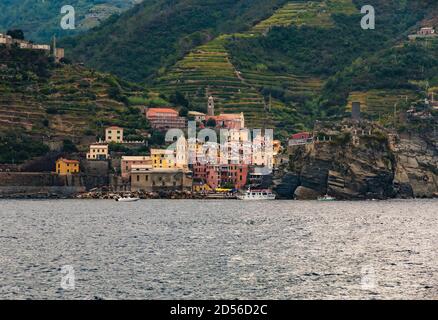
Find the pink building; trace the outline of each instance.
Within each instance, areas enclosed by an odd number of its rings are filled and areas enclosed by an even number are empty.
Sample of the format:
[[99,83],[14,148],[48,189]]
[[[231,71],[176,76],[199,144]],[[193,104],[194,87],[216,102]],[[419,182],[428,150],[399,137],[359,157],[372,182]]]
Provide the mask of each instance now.
[[243,189],[247,182],[249,168],[248,165],[234,164],[219,165],[199,164],[194,164],[193,167],[193,172],[194,178],[202,179],[204,181],[213,189],[215,189],[225,185],[226,184],[232,184],[237,189]]
[[149,121],[154,129],[165,130],[173,128],[177,128],[184,129],[186,126],[186,120],[184,117],[180,117],[177,111],[173,109],[169,108],[150,108],[146,110],[146,117]]
[[420,29],[417,33],[419,35],[434,35],[435,33],[435,32],[434,28],[430,27],[424,27]]
[[216,123],[216,127],[218,128],[235,129],[245,129],[245,124],[244,115],[245,114],[242,113],[238,114],[221,114],[217,116],[206,116],[205,120],[207,121],[210,119],[214,119]]
[[307,132],[301,132],[299,133],[293,134],[289,139],[288,145],[290,146],[299,145],[303,145],[307,144],[312,143],[313,139],[313,137],[311,133]]

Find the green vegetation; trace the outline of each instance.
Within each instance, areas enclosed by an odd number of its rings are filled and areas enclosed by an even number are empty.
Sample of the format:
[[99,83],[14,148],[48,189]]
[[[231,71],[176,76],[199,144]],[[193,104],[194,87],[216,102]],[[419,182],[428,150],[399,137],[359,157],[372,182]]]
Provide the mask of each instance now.
[[270,15],[277,7],[283,5],[287,0],[228,0],[224,1],[208,0],[183,0],[179,1],[163,0],[154,0],[141,3],[119,17],[110,18],[99,27],[78,37],[64,40],[61,45],[67,48],[68,57],[85,62],[88,66],[113,73],[119,76],[138,81],[150,80],[157,74],[161,74],[192,49],[224,33],[229,33],[249,29],[253,24]]
[[[21,105],[21,111],[13,107],[11,115],[5,115],[2,123],[16,124],[15,118],[20,118],[20,125],[36,133],[62,134],[75,136],[86,131],[101,134],[104,126],[111,124],[128,127],[132,136],[141,135],[142,131],[151,129],[141,115],[144,107],[175,106],[184,117],[188,110],[206,111],[207,95],[213,95],[217,112],[244,113],[248,127],[276,126],[276,138],[284,138],[292,132],[310,129],[316,119],[340,119],[351,110],[351,101],[361,101],[365,117],[379,120],[383,125],[394,123],[393,109],[403,110],[429,93],[438,87],[438,45],[436,40],[409,42],[406,37],[423,25],[435,23],[438,10],[438,2],[431,0],[310,0],[240,0],[236,1],[198,0],[155,0],[144,2],[119,16],[113,16],[100,26],[83,35],[66,39],[60,44],[66,47],[69,57],[100,70],[110,71],[123,79],[71,65],[58,68],[43,60],[34,66],[21,65],[8,67],[6,78],[16,82],[1,83],[2,100]],[[376,10],[376,30],[363,30],[360,26],[361,15],[358,10],[364,5],[373,5]],[[148,90],[125,80],[145,83]],[[30,103],[24,106],[21,99],[25,99]]]
[[77,141],[86,133],[90,135],[102,135],[105,126],[114,125],[121,125],[132,135],[140,135],[149,129],[149,124],[141,113],[141,108],[130,105],[129,100],[130,96],[138,91],[140,87],[118,79],[113,76],[87,69],[77,65],[54,65],[50,58],[40,52],[30,50],[8,49],[0,46],[0,113],[0,132],[5,132],[11,130],[23,131],[27,134],[47,140],[53,141],[55,136],[58,141],[66,140]]
[[0,163],[18,164],[23,162],[34,157],[41,156],[45,154],[49,151],[49,148],[41,142],[33,139],[27,136],[20,132],[8,131],[0,135]]
[[[36,41],[43,41],[48,42],[53,35],[64,36],[75,34],[95,26],[113,14],[117,14],[133,6],[136,0],[69,0],[68,2],[61,0],[52,0],[48,1],[36,0],[2,0],[0,3],[0,31],[15,28],[22,29],[29,39]],[[61,30],[60,23],[62,16],[60,11],[63,6],[68,4],[74,6],[76,13],[76,30]]]

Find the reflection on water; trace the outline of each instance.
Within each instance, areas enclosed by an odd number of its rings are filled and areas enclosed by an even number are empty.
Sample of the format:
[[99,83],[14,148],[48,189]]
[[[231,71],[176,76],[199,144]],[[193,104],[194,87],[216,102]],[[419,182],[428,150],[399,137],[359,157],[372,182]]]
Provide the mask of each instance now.
[[0,298],[107,299],[188,299],[192,298],[231,299],[270,299],[337,298],[348,299],[415,298],[438,299],[438,228],[437,201],[337,202],[309,202],[287,201],[262,202],[167,200],[148,200],[132,203],[92,200],[32,201],[9,201],[0,201]]

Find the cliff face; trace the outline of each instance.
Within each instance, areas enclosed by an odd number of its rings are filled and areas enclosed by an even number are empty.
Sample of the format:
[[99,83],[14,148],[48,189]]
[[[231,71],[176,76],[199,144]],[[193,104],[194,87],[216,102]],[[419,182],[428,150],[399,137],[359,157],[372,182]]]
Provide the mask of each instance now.
[[438,148],[431,136],[413,136],[401,138],[395,135],[389,134],[374,127],[365,128],[350,128],[340,131],[325,131],[324,135],[327,139],[313,142],[315,143],[290,148],[290,162],[276,173],[274,179],[274,189],[278,194],[280,198],[315,199],[319,196],[327,193],[339,199],[376,199],[422,197],[432,197],[438,195]]
[[426,135],[424,136],[412,136],[408,138],[399,139],[393,149],[396,161],[396,166],[394,174],[394,187],[400,197],[432,197],[438,195],[438,143],[436,138],[432,135]]

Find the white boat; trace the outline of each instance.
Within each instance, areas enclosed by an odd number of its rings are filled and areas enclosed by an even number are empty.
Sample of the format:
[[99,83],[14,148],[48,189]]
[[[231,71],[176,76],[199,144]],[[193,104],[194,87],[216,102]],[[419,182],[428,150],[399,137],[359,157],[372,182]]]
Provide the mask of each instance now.
[[330,196],[327,194],[321,197],[318,197],[318,201],[334,201],[337,199],[334,197]]
[[114,199],[118,202],[134,202],[140,200],[140,198],[136,197],[121,197]]
[[276,198],[275,194],[271,193],[273,192],[269,190],[253,190],[249,189],[243,194],[236,195],[239,200],[275,200]]

